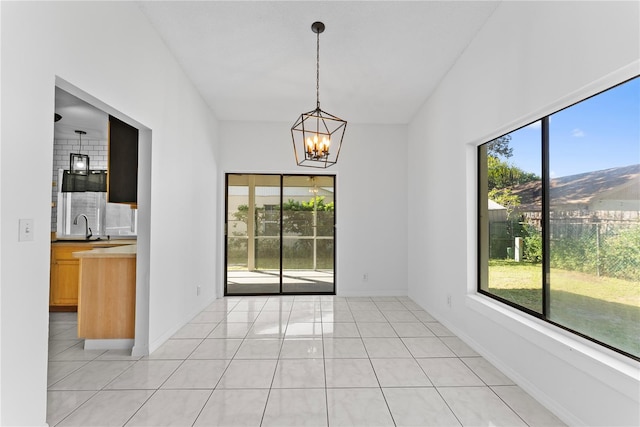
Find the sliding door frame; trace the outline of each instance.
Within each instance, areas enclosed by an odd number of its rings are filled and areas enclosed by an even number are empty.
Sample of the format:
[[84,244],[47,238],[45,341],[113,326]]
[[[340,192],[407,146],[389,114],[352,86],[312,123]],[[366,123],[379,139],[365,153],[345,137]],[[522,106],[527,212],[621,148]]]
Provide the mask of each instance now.
[[[334,174],[304,174],[284,173],[280,174],[276,173],[236,173],[230,172],[225,174],[225,192],[224,215],[224,296],[258,296],[281,295],[336,295],[337,277],[336,261],[337,247],[337,230],[336,226],[337,202],[337,191],[336,186],[337,176]],[[257,292],[239,293],[229,292],[228,287],[228,266],[229,222],[229,176],[278,176],[280,180],[279,194],[280,204],[279,229],[279,292],[275,293],[261,293]],[[333,200],[334,204],[333,215],[333,248],[332,252],[333,260],[333,287],[332,291],[318,291],[284,292],[283,287],[284,268],[283,261],[284,223],[283,219],[284,191],[284,185],[285,177],[329,177],[333,179]],[[247,243],[247,250],[253,246]],[[255,240],[255,234],[251,237]]]

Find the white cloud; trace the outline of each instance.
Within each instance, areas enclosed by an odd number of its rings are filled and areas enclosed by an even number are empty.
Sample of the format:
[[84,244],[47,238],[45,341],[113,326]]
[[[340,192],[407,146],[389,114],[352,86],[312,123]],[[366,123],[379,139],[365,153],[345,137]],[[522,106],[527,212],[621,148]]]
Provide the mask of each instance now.
[[572,136],[577,138],[584,137],[585,135],[584,131],[578,128],[576,128],[572,130],[571,133]]

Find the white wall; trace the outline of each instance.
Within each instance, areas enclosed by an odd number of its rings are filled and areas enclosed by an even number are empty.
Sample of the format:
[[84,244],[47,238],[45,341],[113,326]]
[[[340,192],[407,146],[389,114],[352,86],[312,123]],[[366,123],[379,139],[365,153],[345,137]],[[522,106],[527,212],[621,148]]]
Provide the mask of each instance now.
[[[640,51],[639,6],[638,2],[503,2],[409,125],[408,135],[409,195],[409,295],[566,421],[575,425],[640,425],[640,374],[637,363],[514,311],[476,295],[476,146],[538,118],[640,73]],[[433,201],[447,208],[447,215],[433,208]],[[452,296],[451,309],[446,304],[447,294]]]
[[[224,173],[240,172],[257,173],[336,174],[336,224],[337,230],[336,291],[338,295],[406,295],[407,273],[407,219],[406,126],[385,126],[348,123],[338,164],[326,169],[318,169],[296,166],[290,132],[290,128],[296,118],[296,112],[292,112],[292,123],[236,122],[220,122],[221,159],[220,192],[222,212],[224,208]],[[363,273],[368,273],[368,281],[363,281]]]
[[[141,148],[139,198],[141,225],[138,262],[138,297],[147,297],[149,314],[138,317],[136,345],[139,349],[153,349],[214,298],[218,278],[215,271],[217,228],[216,191],[219,175],[216,157],[217,121],[134,3],[125,2],[1,2],[2,110],[0,186],[2,197],[1,205],[0,288],[0,326],[1,425],[44,425],[46,417],[47,343],[48,334],[50,179],[53,148],[54,87],[56,83],[76,88],[122,118],[132,118],[141,129]],[[35,221],[35,239],[31,242],[17,242],[18,218],[29,218]],[[27,175],[25,170],[22,158],[31,158]],[[196,285],[204,287],[201,296],[196,297]],[[186,228],[175,228],[176,222],[189,224]]]

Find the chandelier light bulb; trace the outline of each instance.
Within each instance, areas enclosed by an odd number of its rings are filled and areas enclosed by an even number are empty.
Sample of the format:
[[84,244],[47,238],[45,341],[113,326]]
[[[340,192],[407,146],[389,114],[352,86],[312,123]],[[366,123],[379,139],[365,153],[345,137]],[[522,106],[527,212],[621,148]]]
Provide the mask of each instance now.
[[331,144],[330,136],[323,135],[321,140],[319,133],[314,133],[313,136],[309,136],[306,138],[305,145],[306,158],[314,160],[321,160],[329,156],[329,148]]

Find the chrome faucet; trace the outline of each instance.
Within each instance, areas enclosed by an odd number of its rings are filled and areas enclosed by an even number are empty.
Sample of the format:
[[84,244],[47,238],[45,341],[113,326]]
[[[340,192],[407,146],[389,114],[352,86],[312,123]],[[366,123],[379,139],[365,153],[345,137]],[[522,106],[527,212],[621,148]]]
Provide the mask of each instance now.
[[88,219],[86,215],[84,214],[80,214],[75,217],[75,218],[73,222],[74,226],[78,224],[78,218],[83,217],[85,221],[85,236],[87,240],[92,236],[92,232],[88,225]]

